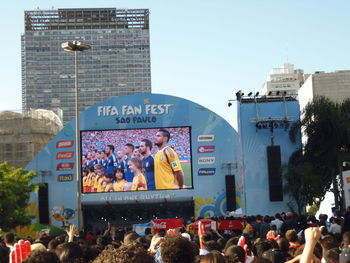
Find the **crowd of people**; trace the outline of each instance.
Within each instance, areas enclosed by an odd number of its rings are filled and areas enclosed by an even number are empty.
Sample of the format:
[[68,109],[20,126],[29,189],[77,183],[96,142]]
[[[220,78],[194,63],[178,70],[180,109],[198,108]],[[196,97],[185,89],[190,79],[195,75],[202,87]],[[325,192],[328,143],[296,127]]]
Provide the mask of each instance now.
[[[82,160],[83,181],[83,193],[100,192],[136,191],[145,190],[154,190],[177,189],[184,187],[184,175],[179,156],[176,150],[170,144],[170,139],[174,140],[174,137],[185,134],[189,135],[188,130],[186,134],[182,129],[189,129],[187,128],[172,128],[171,132],[166,129],[152,129],[154,144],[147,137],[142,130],[134,130],[128,134],[123,131],[108,131],[88,132],[83,134],[83,152],[90,148],[87,146],[100,147],[105,147],[102,149],[94,149],[86,154]],[[105,145],[105,135],[109,140],[109,144]],[[156,153],[152,154],[155,148],[157,149]],[[189,142],[189,139],[182,139]],[[135,139],[137,143],[132,143]]]
[[[285,262],[292,263],[296,262],[305,263],[346,263],[350,261],[350,207],[345,214],[336,213],[329,221],[326,215],[320,215],[318,219],[314,217],[298,216],[288,213],[277,214],[273,217],[269,216],[255,216],[243,217],[244,223],[243,231],[221,231],[211,230],[203,232],[199,225],[199,232],[192,233],[186,230],[185,226],[177,229],[161,230],[155,233],[149,227],[145,231],[145,236],[140,236],[130,228],[118,228],[109,223],[103,231],[90,232],[86,233],[82,231],[78,232],[75,226],[71,225],[66,234],[58,237],[51,237],[44,233],[38,240],[31,240],[31,253],[23,262],[30,263],[34,262],[67,263],[79,262],[110,263],[114,262],[153,263],[196,263],[281,263]],[[7,233],[3,238],[0,248],[0,262],[9,262],[9,252],[14,249],[15,237],[13,233]],[[334,223],[340,227],[334,227]]]

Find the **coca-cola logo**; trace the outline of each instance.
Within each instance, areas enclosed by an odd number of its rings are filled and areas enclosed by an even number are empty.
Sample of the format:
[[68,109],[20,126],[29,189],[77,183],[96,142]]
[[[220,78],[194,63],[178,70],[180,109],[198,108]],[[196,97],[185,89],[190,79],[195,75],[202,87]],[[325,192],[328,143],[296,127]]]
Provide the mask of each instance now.
[[167,222],[160,222],[158,223],[154,222],[153,225],[154,228],[161,229],[166,229],[167,224],[165,223]]
[[57,141],[56,144],[56,148],[68,148],[73,146],[74,142],[73,140],[60,140],[62,141]]
[[58,171],[63,171],[72,170],[74,167],[74,163],[72,162],[68,162],[70,163],[58,163],[56,169]]
[[58,152],[56,155],[56,159],[72,159],[74,155],[74,152],[72,151],[68,151],[70,152]]

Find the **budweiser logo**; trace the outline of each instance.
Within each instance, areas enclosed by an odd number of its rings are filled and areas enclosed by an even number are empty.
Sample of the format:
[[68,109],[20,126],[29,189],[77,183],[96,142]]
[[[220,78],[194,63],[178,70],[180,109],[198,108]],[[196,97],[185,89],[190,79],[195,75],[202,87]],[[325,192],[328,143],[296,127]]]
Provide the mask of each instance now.
[[70,152],[58,152],[56,155],[56,159],[72,159],[74,155],[74,152],[72,151],[68,151]]
[[64,140],[60,141],[57,141],[56,144],[56,148],[68,148],[73,146],[74,142],[73,140]]
[[68,163],[61,163],[57,164],[56,170],[59,171],[61,171],[72,170],[74,166],[74,163],[72,162]]

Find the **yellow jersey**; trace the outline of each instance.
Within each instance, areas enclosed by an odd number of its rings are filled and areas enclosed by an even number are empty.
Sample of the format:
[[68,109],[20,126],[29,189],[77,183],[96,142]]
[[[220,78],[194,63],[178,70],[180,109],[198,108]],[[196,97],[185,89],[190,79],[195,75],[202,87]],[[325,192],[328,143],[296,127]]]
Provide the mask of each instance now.
[[98,176],[96,179],[94,187],[95,188],[95,192],[104,192],[104,187],[105,187],[107,183],[104,180],[103,176],[101,177]]
[[91,187],[95,186],[94,185],[96,174],[94,172],[90,172],[87,177],[88,177],[87,184],[87,186]]
[[114,190],[114,186],[112,182],[108,183],[107,182],[104,188],[104,192],[113,192]]
[[147,184],[146,177],[141,173],[140,173],[136,176],[134,176],[132,184],[131,191],[147,190]]
[[116,181],[113,185],[114,191],[124,191],[125,183],[126,183],[128,182],[124,179],[123,179],[119,181]]
[[177,181],[174,175],[174,172],[182,170],[181,164],[178,155],[171,147],[167,146],[158,152],[154,155],[154,159],[155,175],[154,173],[156,189],[179,189]]

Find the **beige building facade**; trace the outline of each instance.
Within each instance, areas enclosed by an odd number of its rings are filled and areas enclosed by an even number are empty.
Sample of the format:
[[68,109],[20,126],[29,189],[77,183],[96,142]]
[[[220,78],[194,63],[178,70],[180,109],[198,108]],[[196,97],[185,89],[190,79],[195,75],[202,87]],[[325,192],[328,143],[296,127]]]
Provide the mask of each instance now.
[[301,111],[306,106],[308,102],[312,101],[313,98],[317,96],[323,96],[328,98],[336,102],[341,102],[345,99],[350,97],[350,70],[341,70],[333,72],[328,73],[322,72],[316,72],[313,74],[309,75],[304,84],[300,88],[298,93],[298,97],[300,105]]
[[23,168],[33,159],[62,128],[63,126],[61,119],[52,111],[46,110],[35,110],[32,109],[22,112],[4,111],[0,112],[0,163],[7,162],[11,166],[18,168]]

